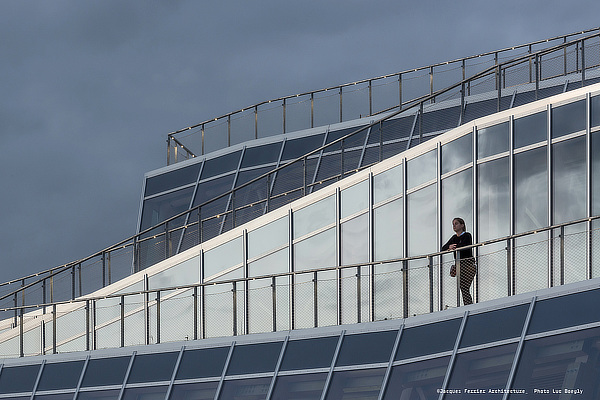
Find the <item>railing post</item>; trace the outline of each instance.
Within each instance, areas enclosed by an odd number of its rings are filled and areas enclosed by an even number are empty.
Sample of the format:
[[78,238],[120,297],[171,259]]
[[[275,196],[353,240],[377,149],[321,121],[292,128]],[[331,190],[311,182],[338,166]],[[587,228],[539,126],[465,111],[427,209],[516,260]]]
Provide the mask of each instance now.
[[97,315],[96,300],[92,300],[92,308],[91,312],[92,316],[92,322],[91,326],[92,334],[92,350],[96,350],[97,348],[97,332],[96,327],[97,319]]
[[430,312],[434,312],[434,283],[433,258],[430,254],[430,256],[428,256],[428,263],[429,281],[430,285],[429,286],[429,294]]
[[18,296],[16,292],[13,297],[14,309],[13,325],[14,327],[18,326]]
[[91,316],[90,311],[90,300],[86,300],[85,303],[86,324],[86,351],[90,351],[91,350],[90,341],[90,320]]
[[232,284],[233,313],[233,336],[237,336],[237,293],[236,282],[235,280]]
[[24,308],[22,306],[19,310],[19,349],[20,357],[24,357],[24,330],[23,326],[24,318],[24,311],[23,313]]
[[76,287],[75,282],[75,265],[72,265],[71,268],[71,300],[75,299],[76,295],[75,290]]
[[193,287],[193,309],[194,307],[193,316],[193,340],[198,340],[198,286]]
[[106,283],[106,259],[105,252],[103,251],[101,256],[102,264],[102,286],[103,288],[107,286]]
[[156,290],[156,327],[157,331],[156,336],[156,344],[161,343],[161,323],[160,325],[161,317],[161,303],[160,290]]
[[512,258],[512,243],[511,239],[507,239],[506,252],[507,258],[506,262],[507,268],[507,296],[513,295],[515,286],[513,281],[514,273]]
[[433,98],[434,86],[434,82],[433,84],[434,76],[433,78],[434,71],[433,66],[430,66],[430,70],[429,74],[430,80],[430,91],[431,101],[430,99],[431,104],[435,103],[435,99]]
[[282,101],[283,115],[283,132],[285,135],[286,131],[286,100],[285,97]]
[[362,322],[361,319],[361,275],[360,271],[361,267],[360,266],[356,268],[357,292],[357,321],[358,323]]
[[536,53],[535,58],[535,63],[534,61],[535,67],[535,99],[538,100],[539,98],[539,92],[540,74],[541,70],[540,59],[539,54]]
[[398,74],[398,79],[399,97],[399,106],[400,110],[402,106],[402,97],[403,99],[402,92],[402,74]]
[[272,289],[272,303],[273,309],[272,307],[273,312],[272,321],[273,326],[272,327],[273,332],[277,331],[277,303],[276,282],[276,277],[273,276],[271,285]]
[[343,114],[342,109],[343,111],[342,93],[342,87],[340,87],[339,90],[339,118],[339,122],[343,122]]
[[120,342],[120,347],[124,347],[125,345],[125,296],[121,294],[120,301],[120,325],[121,329]]
[[[77,270],[78,268],[78,282],[79,294],[82,295],[83,295],[82,290],[82,268],[81,261],[78,265]],[[44,301],[45,303],[45,299],[44,297]]]
[[457,304],[456,302],[457,307],[460,307],[461,303],[460,302],[461,296],[460,279],[461,275],[460,260],[460,253],[459,251],[455,251],[456,256],[455,258],[456,280],[456,296]]
[[403,260],[402,262],[403,264],[402,268],[403,276],[403,318],[408,318],[408,313],[409,309],[408,298],[409,300],[408,291],[409,286],[408,277],[408,264],[407,260]]
[[339,179],[343,179],[344,177],[344,152],[345,148],[344,147],[345,142],[343,139],[341,142],[341,146],[340,162],[340,174],[341,178]]
[[56,304],[52,304],[53,312],[52,310],[53,316],[53,323],[52,327],[53,331],[52,348],[52,354],[57,354],[57,343],[56,339],[57,329],[57,308]]
[[581,43],[581,62],[582,66],[581,67],[582,83],[582,87],[586,86],[585,85],[585,50],[584,41],[582,38]]
[[560,227],[560,285],[564,285],[565,281],[565,234],[564,225]]
[[314,128],[314,93],[311,93],[310,99],[311,103],[311,128]]
[[258,106],[255,106],[254,109],[254,113],[255,119],[254,123],[255,139],[258,139]]
[[317,273],[315,270],[313,277],[313,303],[314,323],[314,327],[318,327],[318,292],[317,281],[318,283],[317,277]]
[[370,117],[373,113],[372,100],[372,80],[370,80],[368,81],[369,97],[369,115]]

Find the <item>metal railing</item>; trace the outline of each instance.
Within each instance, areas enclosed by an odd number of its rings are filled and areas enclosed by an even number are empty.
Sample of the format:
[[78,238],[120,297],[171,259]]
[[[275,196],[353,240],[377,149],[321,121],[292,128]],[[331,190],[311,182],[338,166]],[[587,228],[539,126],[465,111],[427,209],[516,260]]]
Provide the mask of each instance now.
[[[233,189],[88,257],[0,285],[0,307],[4,308],[71,300],[99,289],[144,268],[194,246],[279,207],[382,160],[401,151],[397,146],[398,140],[388,140],[383,124],[394,121],[396,117],[410,115],[414,118],[408,141],[409,147],[423,139],[424,110],[443,100],[455,101],[461,105],[459,122],[468,119],[468,106],[473,98],[492,100],[494,110],[510,108],[514,103],[516,90],[504,88],[521,81],[519,77],[524,77],[522,84],[529,82],[530,64],[534,65],[534,82],[530,92],[532,97],[539,98],[549,95],[541,83],[572,70],[563,66],[574,64],[577,68],[572,83],[583,87],[586,83],[586,70],[597,67],[600,62],[600,32],[586,37],[499,63],[433,94],[403,104],[401,109],[389,112],[381,118],[342,137],[334,138],[325,145]],[[359,156],[352,153],[361,148]],[[481,90],[484,95],[472,94]],[[569,58],[564,62],[565,53]]]
[[[455,262],[450,252],[438,252],[421,256],[236,279],[82,298],[76,300],[2,309],[2,313],[14,313],[16,317],[0,326],[0,354],[4,357],[12,357],[178,341],[364,322],[412,316],[460,306],[458,278],[451,278],[448,271]],[[473,245],[478,271],[471,289],[476,302],[500,298],[600,276],[592,267],[600,249],[600,232],[591,225],[600,217],[593,217],[484,242]]]
[[[462,81],[492,66],[498,66],[505,60],[523,56],[531,56],[519,83],[533,83],[557,73],[554,67],[560,67],[562,75],[586,69],[586,60],[583,46],[574,51],[581,52],[572,61],[566,51],[559,57],[551,61],[549,69],[543,67],[541,59],[535,58],[534,54],[590,33],[598,32],[600,28],[586,30],[463,58],[321,89],[268,100],[232,112],[170,133],[167,137],[167,165],[248,140],[371,116],[402,107],[407,99],[414,99],[431,96],[431,102],[436,89],[448,86],[453,82]],[[503,74],[505,70],[498,73],[495,84],[502,87],[515,84]],[[465,95],[482,93],[477,87],[467,84]]]

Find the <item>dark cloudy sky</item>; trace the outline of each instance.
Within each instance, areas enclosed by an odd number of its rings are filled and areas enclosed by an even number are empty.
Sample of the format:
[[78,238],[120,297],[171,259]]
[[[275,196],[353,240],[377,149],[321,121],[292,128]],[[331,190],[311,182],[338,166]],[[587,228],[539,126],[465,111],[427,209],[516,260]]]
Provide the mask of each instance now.
[[335,85],[599,26],[600,4],[597,0],[419,1],[358,0],[252,1],[112,1],[0,0],[0,282],[81,258],[135,234],[143,173],[166,165],[166,133],[267,99]]

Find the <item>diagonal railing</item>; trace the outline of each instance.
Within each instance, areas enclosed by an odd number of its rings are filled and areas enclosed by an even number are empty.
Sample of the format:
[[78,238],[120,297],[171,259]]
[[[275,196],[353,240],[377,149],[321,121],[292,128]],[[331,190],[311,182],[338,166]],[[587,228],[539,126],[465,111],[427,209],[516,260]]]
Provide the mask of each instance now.
[[[234,189],[190,209],[86,258],[2,284],[0,306],[4,307],[46,303],[72,299],[92,292],[137,271],[240,225],[254,218],[401,151],[396,140],[387,138],[384,123],[394,121],[397,116],[412,115],[414,119],[408,140],[409,147],[427,139],[423,127],[427,109],[442,101],[453,101],[460,105],[459,122],[465,122],[470,118],[467,104],[478,104],[472,99],[491,99],[494,110],[510,108],[514,104],[516,90],[511,89],[516,83],[529,84],[530,64],[534,65],[534,79],[530,89],[532,99],[548,96],[542,83],[565,73],[579,86],[587,85],[586,72],[600,64],[599,40],[600,32],[587,37],[521,56],[509,61],[499,63],[430,95],[403,103],[400,109],[387,112],[377,120],[338,138],[334,138],[325,145],[297,158]],[[239,201],[250,190],[259,196],[251,201]],[[360,158],[351,154],[360,148]],[[564,68],[565,64],[574,65],[576,69]],[[595,55],[595,62],[590,61],[590,55]],[[571,57],[565,62],[565,54]],[[297,181],[299,185],[289,185]]]

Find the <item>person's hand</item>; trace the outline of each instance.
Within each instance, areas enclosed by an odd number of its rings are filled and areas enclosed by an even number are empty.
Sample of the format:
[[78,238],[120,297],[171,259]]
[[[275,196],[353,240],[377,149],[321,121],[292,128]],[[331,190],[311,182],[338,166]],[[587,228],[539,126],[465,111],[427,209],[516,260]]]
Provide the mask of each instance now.
[[457,246],[456,244],[451,244],[449,247],[450,250],[455,250]]

